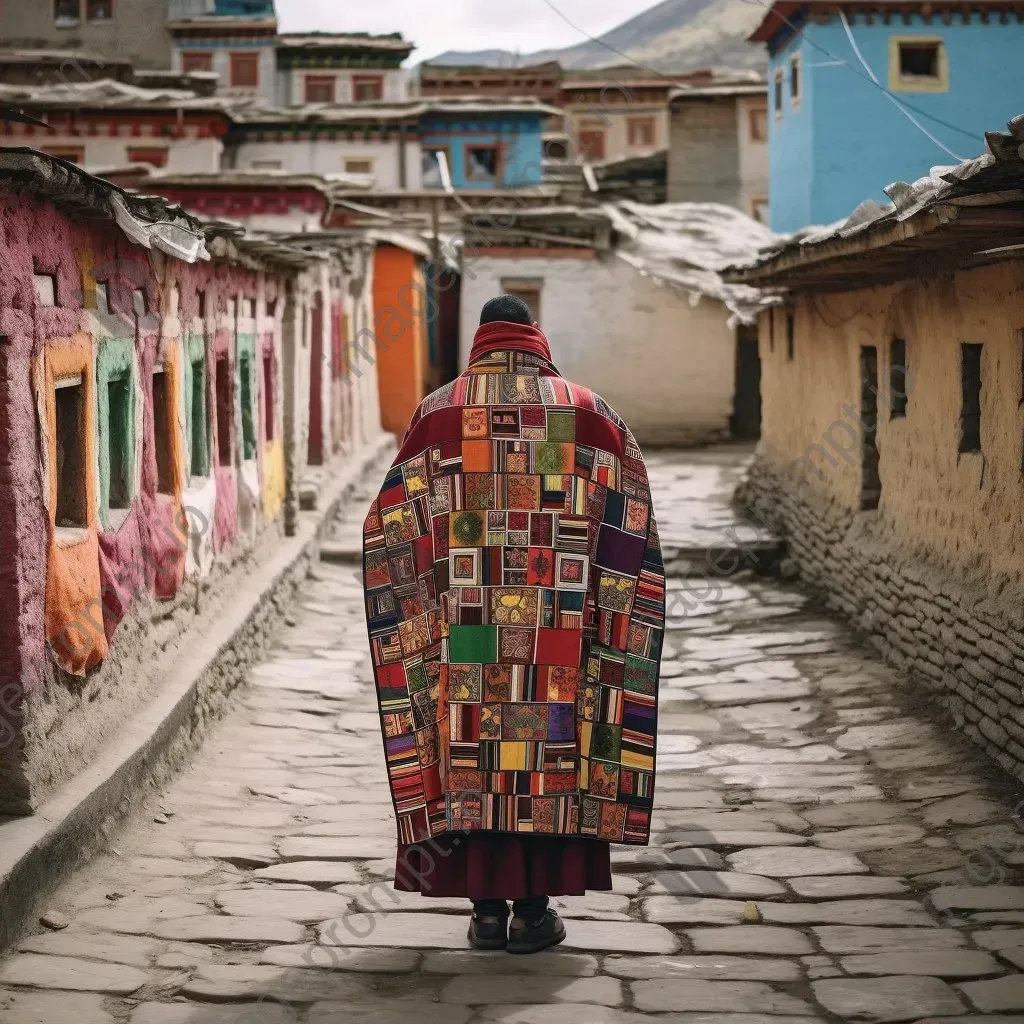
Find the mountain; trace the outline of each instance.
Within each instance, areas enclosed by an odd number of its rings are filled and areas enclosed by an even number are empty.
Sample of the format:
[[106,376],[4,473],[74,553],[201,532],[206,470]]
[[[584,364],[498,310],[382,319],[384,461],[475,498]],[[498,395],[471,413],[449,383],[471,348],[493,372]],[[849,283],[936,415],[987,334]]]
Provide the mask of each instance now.
[[752,0],[665,0],[599,37],[600,42],[587,40],[570,47],[518,55],[501,49],[470,52],[448,51],[430,60],[435,64],[472,64],[497,67],[532,64],[557,59],[566,68],[586,69],[624,63],[620,53],[637,62],[661,71],[685,71],[711,67],[764,68],[766,61],[763,46],[746,43],[746,39],[763,17],[769,5]]

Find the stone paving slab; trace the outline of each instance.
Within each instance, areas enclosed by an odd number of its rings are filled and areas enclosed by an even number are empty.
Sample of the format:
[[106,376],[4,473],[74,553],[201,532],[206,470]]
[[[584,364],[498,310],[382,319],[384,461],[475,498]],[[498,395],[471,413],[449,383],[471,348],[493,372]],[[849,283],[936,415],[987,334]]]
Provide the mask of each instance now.
[[[650,847],[613,847],[614,891],[555,900],[569,933],[562,947],[528,958],[468,949],[466,900],[388,892],[394,866],[395,822],[384,774],[358,578],[353,565],[318,565],[283,622],[275,647],[187,771],[138,807],[137,818],[57,894],[50,908],[70,920],[68,929],[25,936],[23,951],[0,962],[0,971],[25,971],[0,989],[2,1024],[112,1024],[251,1024],[243,1016],[256,1007],[291,1024],[487,1024],[780,1024],[934,1020],[1024,1024],[1020,985],[1024,950],[1023,839],[1012,823],[1013,801],[961,741],[907,709],[902,682],[791,588],[752,578],[719,581],[713,598],[694,596],[704,580],[669,579],[674,609],[666,636],[655,813]],[[680,523],[690,457],[663,453],[652,479],[665,536],[686,531]],[[993,886],[968,881],[980,858],[990,867]],[[338,530],[358,532],[359,501]],[[274,995],[295,999],[293,1009],[275,1009]],[[127,997],[114,993],[142,979]]]

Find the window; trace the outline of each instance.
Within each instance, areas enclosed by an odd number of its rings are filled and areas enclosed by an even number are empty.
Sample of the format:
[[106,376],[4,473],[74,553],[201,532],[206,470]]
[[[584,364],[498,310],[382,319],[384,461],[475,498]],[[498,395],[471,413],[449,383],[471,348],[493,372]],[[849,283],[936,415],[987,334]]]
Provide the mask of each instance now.
[[653,147],[656,143],[656,123],[654,117],[632,117],[627,119],[627,129],[628,145],[638,147]]
[[802,96],[802,62],[801,55],[798,53],[793,55],[790,62],[790,91],[791,107],[795,110],[799,108]]
[[34,278],[34,289],[37,307],[52,307],[57,305],[57,296],[56,275],[43,274],[35,273]]
[[374,158],[344,158],[343,164],[345,172],[351,174],[372,175],[374,171]]
[[553,139],[545,142],[544,147],[544,158],[554,161],[560,161],[569,159],[569,151],[568,142],[563,139]]
[[207,313],[207,298],[206,291],[204,290],[197,289],[197,314],[201,319],[205,320]]
[[208,458],[206,432],[206,390],[205,359],[201,358],[191,363],[190,430],[191,445],[190,462],[190,471],[193,477],[204,477],[208,470]]
[[273,440],[275,436],[275,398],[273,368],[273,355],[268,353],[263,356],[263,387],[265,435],[267,441]]
[[773,85],[773,100],[774,112],[776,120],[781,120],[783,115],[783,93],[784,73],[782,69],[777,69],[774,76]]
[[767,313],[768,325],[769,351],[774,353],[775,330],[774,332],[775,320],[775,313],[774,309],[769,309]]
[[750,142],[763,143],[768,141],[768,123],[767,108],[762,106],[748,108],[748,125]]
[[962,402],[960,440],[959,451],[962,453],[981,451],[981,397],[982,381],[981,372],[982,344],[961,344],[961,368]]
[[877,442],[878,405],[877,400],[878,388],[877,348],[873,346],[862,346],[860,350],[861,406],[862,447],[861,458],[861,510],[877,509],[880,503],[881,483],[879,473],[879,457]]
[[183,72],[213,72],[213,53],[206,51],[190,51],[186,50],[181,53],[181,67]]
[[501,283],[502,293],[513,295],[523,300],[530,307],[532,318],[535,322],[540,322],[541,302],[541,295],[543,284],[543,279],[526,278],[522,279],[503,279]]
[[113,14],[113,0],[86,0],[86,19],[89,21],[111,21]]
[[240,402],[241,406],[243,458],[248,461],[256,457],[257,444],[254,424],[252,394],[252,368],[249,354],[244,352],[239,355]]
[[85,445],[86,429],[85,406],[85,388],[82,375],[58,379],[55,384],[57,501],[55,523],[58,528],[87,528],[86,497],[86,458]]
[[272,318],[276,316],[277,301],[276,298],[266,300],[265,307],[267,316]]
[[131,503],[134,471],[134,455],[131,444],[132,428],[130,378],[125,375],[118,378],[109,380],[107,384],[107,434],[106,441],[108,474],[108,506],[111,511],[126,510]]
[[72,146],[54,146],[47,147],[42,151],[51,156],[71,162],[71,163],[80,164],[84,162],[84,147]]
[[584,159],[591,162],[605,159],[606,153],[606,134],[604,130],[599,128],[587,128],[579,130],[579,147]]
[[230,86],[237,88],[259,88],[259,52],[231,52],[230,56]]
[[154,439],[157,468],[157,489],[159,493],[170,494],[174,492],[173,454],[171,441],[174,424],[168,376],[162,368],[153,372],[152,383],[153,413],[154,419]]
[[218,465],[228,467],[232,465],[231,448],[231,425],[233,417],[231,384],[228,357],[224,355],[217,358],[215,382],[216,393]]
[[499,149],[496,145],[468,145],[465,150],[465,170],[466,178],[471,181],[488,181],[495,182],[498,176],[499,160]]
[[80,15],[80,0],[54,0],[54,17],[55,27],[59,28],[66,27],[72,27],[78,24]]
[[448,178],[450,184],[450,160],[446,147],[433,147],[423,150],[422,159],[422,183],[424,188],[445,188],[445,175],[442,171],[442,166],[440,154],[444,154],[445,162]]
[[369,102],[383,99],[384,79],[382,75],[353,75],[353,98],[355,102]]
[[127,154],[129,163],[139,163],[148,164],[155,167],[166,167],[168,159],[168,149],[163,147],[128,147]]
[[334,75],[306,75],[304,81],[305,103],[335,103],[336,79]]
[[942,39],[938,37],[890,36],[889,89],[895,91],[928,92],[943,92],[948,90],[949,80],[948,55]]
[[786,315],[786,329],[787,361],[793,361],[795,353],[795,314],[790,310]]
[[769,223],[769,199],[759,197],[751,199],[751,215],[754,220],[766,225]]
[[890,418],[906,417],[908,392],[907,385],[906,346],[904,339],[895,338],[890,345],[889,388]]

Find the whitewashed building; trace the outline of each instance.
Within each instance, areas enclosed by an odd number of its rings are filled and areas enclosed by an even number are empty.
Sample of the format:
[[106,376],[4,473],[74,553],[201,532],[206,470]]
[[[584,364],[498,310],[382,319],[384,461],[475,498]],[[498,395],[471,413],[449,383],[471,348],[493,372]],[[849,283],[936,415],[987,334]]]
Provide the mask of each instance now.
[[497,294],[514,293],[527,301],[550,342],[555,364],[563,375],[598,392],[630,425],[639,441],[650,444],[696,444],[737,436],[756,436],[760,413],[756,330],[749,327],[766,301],[755,289],[725,285],[716,271],[771,242],[774,237],[766,228],[737,211],[717,204],[668,204],[657,206],[622,203],[596,208],[554,207],[516,211],[497,226],[485,216],[470,217],[464,225],[461,361],[465,366],[482,305]]

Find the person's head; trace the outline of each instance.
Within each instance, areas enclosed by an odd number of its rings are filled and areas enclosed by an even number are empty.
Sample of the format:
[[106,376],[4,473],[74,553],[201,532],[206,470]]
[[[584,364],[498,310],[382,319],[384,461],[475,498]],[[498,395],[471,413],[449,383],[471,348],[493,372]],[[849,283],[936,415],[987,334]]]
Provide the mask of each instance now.
[[504,322],[520,324],[529,326],[533,324],[532,312],[526,302],[514,295],[504,294],[487,301],[483,306],[480,319],[480,326],[497,322]]

